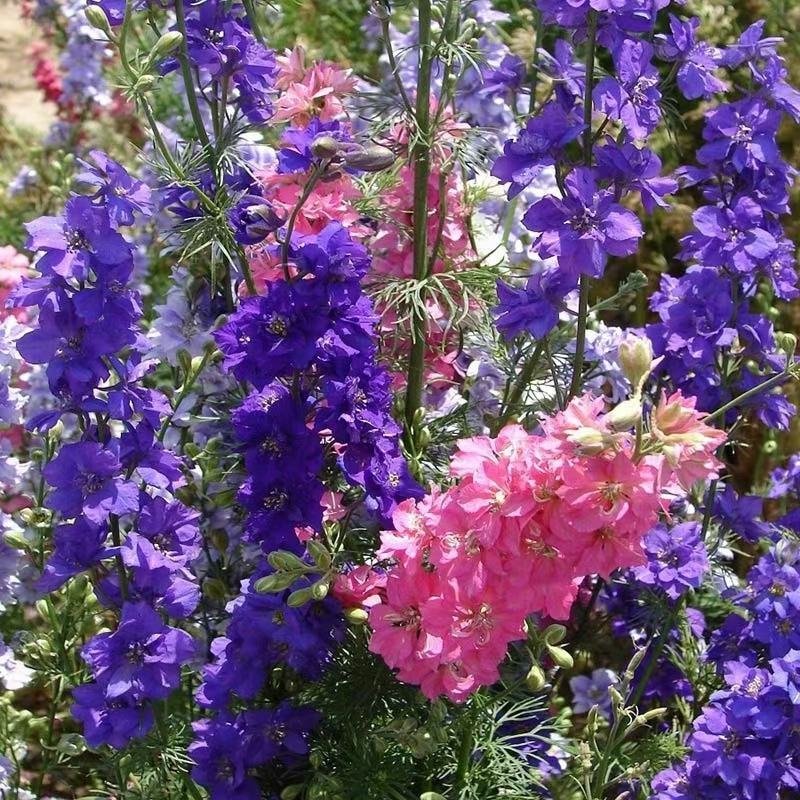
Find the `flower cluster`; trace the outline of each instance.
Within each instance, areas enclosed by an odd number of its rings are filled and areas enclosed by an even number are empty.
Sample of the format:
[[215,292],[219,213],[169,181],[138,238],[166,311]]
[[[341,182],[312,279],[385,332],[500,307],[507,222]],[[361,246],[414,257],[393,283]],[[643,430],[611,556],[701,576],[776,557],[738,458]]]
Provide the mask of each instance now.
[[800,616],[800,581],[796,547],[775,547],[750,570],[744,591],[732,598],[746,615],[731,614],[713,638],[710,654],[722,673],[725,685],[712,695],[709,703],[695,721],[687,742],[690,752],[684,764],[661,772],[653,781],[654,797],[660,800],[678,800],[690,797],[728,798],[734,795],[760,800],[796,792],[799,747],[797,727],[798,695],[800,688],[800,640],[797,633]]
[[[151,705],[179,687],[180,666],[195,656],[192,636],[164,625],[155,608],[179,619],[188,616],[198,606],[199,589],[187,566],[201,550],[196,517],[171,494],[184,483],[180,460],[160,445],[161,417],[171,409],[165,397],[141,383],[152,365],[142,360],[141,308],[138,294],[128,287],[134,267],[133,248],[119,230],[151,212],[150,190],[104,153],[94,151],[80,178],[93,194],[71,196],[62,216],[41,218],[29,224],[28,247],[37,254],[34,266],[40,277],[25,279],[12,296],[17,306],[38,308],[37,324],[17,341],[17,350],[28,363],[43,365],[55,404],[29,421],[29,428],[50,431],[63,416],[74,421],[80,439],[64,444],[41,469],[49,490],[44,502],[63,522],[55,528],[52,549],[38,584],[40,591],[51,592],[76,575],[89,570],[100,577],[95,590],[105,605],[122,608],[119,628],[112,634],[101,634],[90,641],[82,653],[95,681],[75,690],[75,715],[84,722],[88,742],[123,746],[131,737],[145,735],[153,721]],[[112,556],[119,568],[111,572],[103,566]],[[122,541],[121,528],[129,520],[130,532]]]
[[494,682],[509,642],[523,638],[525,616],[538,612],[557,619],[567,619],[581,577],[594,572],[606,577],[619,568],[645,562],[641,541],[674,492],[715,474],[719,465],[713,454],[725,435],[704,424],[693,403],[677,394],[662,401],[652,414],[651,427],[637,449],[629,428],[641,423],[641,407],[621,405],[606,414],[603,399],[586,396],[573,400],[564,411],[542,422],[542,435],[531,435],[518,426],[506,426],[494,440],[484,436],[461,441],[451,464],[451,474],[460,481],[453,489],[400,505],[394,516],[394,530],[384,533],[379,556],[397,563],[388,575],[381,603],[369,609],[373,633],[370,647],[398,672],[399,679],[420,685],[429,698],[443,694],[462,701],[479,686]]
[[[661,321],[647,328],[657,353],[664,356],[660,369],[679,389],[698,398],[699,407],[707,411],[757,387],[785,369],[788,354],[779,347],[770,319],[749,309],[758,288],[768,286],[769,295],[785,301],[798,297],[793,244],[786,238],[780,220],[788,211],[788,189],[794,175],[777,148],[776,136],[784,114],[800,122],[800,94],[786,84],[784,62],[777,52],[778,39],[762,38],[763,23],[756,24],[743,33],[739,41],[724,52],[696,40],[696,21],[682,21],[672,16],[670,33],[661,37],[658,48],[664,57],[678,65],[678,86],[688,98],[707,97],[727,87],[714,73],[722,65],[731,70],[746,67],[754,89],[744,97],[720,104],[708,113],[703,131],[704,143],[696,155],[700,166],[683,168],[678,175],[684,185],[697,188],[706,203],[693,213],[693,231],[682,240],[681,259],[690,265],[683,278],[663,277],[660,291],[651,298],[651,306]],[[763,423],[776,428],[787,428],[795,407],[781,394],[759,392],[748,402]],[[744,366],[732,383],[727,376],[731,351]]]

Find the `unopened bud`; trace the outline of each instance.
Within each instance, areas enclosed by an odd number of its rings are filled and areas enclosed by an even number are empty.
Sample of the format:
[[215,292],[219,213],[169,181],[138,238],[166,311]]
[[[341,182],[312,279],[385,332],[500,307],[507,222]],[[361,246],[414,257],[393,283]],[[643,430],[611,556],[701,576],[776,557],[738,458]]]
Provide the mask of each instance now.
[[156,83],[156,77],[152,75],[146,74],[140,77],[136,82],[134,86],[135,91],[142,93],[149,91]]
[[259,579],[254,583],[254,588],[257,593],[273,593],[285,590],[294,582],[295,576],[290,573],[276,573]]
[[596,732],[598,720],[599,706],[594,704],[589,710],[586,721],[586,730],[588,735],[591,736]]
[[307,565],[297,556],[291,552],[278,550],[269,554],[268,559],[269,564],[277,570],[289,572],[301,572],[305,571]]
[[567,438],[580,449],[582,453],[589,456],[594,455],[598,455],[608,449],[613,443],[609,436],[594,428],[587,427],[583,427],[568,432]]
[[430,791],[420,794],[420,800],[447,800],[444,796],[436,792]]
[[110,39],[112,35],[109,21],[102,8],[96,5],[87,5],[84,10],[85,17],[91,26],[105,33]]
[[203,581],[203,594],[208,598],[214,600],[222,600],[226,595],[226,586],[224,582],[217,578],[208,578]]
[[157,41],[153,47],[150,57],[151,61],[166,56],[182,44],[183,40],[183,35],[178,31],[170,31],[163,34]]
[[527,673],[525,681],[528,689],[534,692],[540,691],[546,684],[546,676],[543,670],[538,664],[534,664]]
[[301,795],[304,789],[303,784],[294,784],[289,786],[288,786],[281,792],[280,796],[281,800],[297,800]]
[[613,705],[616,707],[621,707],[624,703],[624,699],[622,695],[619,691],[615,686],[609,686],[608,693]]
[[311,145],[311,151],[315,158],[328,159],[335,157],[338,153],[340,148],[339,142],[331,136],[323,135],[314,139]]
[[630,335],[619,345],[619,356],[623,371],[633,387],[634,394],[640,394],[645,381],[652,371],[654,355],[651,342],[648,338]]
[[293,591],[286,600],[288,607],[299,607],[305,605],[313,599],[312,589],[309,587]]
[[325,580],[320,580],[313,585],[311,589],[312,598],[318,601],[324,600],[327,596],[329,591],[329,583]]
[[369,619],[369,614],[364,608],[352,607],[344,610],[344,617],[351,625],[362,625],[367,623]]
[[51,441],[59,441],[64,433],[64,427],[63,423],[60,418],[52,427],[48,432],[48,436]]
[[10,530],[4,533],[3,539],[8,546],[17,549],[26,550],[30,544],[23,534],[19,532]]
[[388,148],[377,144],[356,149],[344,155],[344,161],[347,166],[351,168],[367,172],[378,172],[390,168],[396,161],[396,154]]
[[322,543],[315,539],[311,539],[306,544],[307,549],[317,566],[324,570],[329,569],[332,563],[332,558],[330,553]]
[[642,418],[642,407],[641,402],[637,399],[629,399],[624,401],[611,410],[604,418],[608,426],[617,431],[622,431],[629,430],[637,424]]
[[785,332],[776,332],[775,337],[777,347],[791,359],[795,354],[797,346],[797,338],[794,334]]
[[548,626],[543,633],[543,638],[546,643],[553,645],[557,645],[565,639],[567,633],[567,629],[564,625],[556,623]]
[[556,666],[563,669],[572,669],[574,662],[572,656],[563,648],[555,646],[546,643],[546,649]]

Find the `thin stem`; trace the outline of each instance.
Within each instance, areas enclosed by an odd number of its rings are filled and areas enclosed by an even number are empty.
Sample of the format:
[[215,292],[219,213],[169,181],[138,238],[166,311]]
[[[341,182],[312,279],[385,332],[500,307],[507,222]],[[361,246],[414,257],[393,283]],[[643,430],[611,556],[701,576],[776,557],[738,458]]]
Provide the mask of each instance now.
[[472,754],[474,741],[471,715],[465,721],[465,728],[459,750],[458,760],[454,783],[456,791],[456,796],[460,796],[460,791],[464,787],[469,769],[470,758]]
[[176,18],[178,29],[183,36],[183,40],[180,45],[178,57],[189,107],[197,135],[204,149],[211,171],[215,172],[216,165],[212,156],[210,143],[197,100],[188,56],[186,24],[183,0],[176,0],[175,4]]
[[779,385],[789,379],[795,377],[793,372],[789,369],[783,372],[774,376],[763,383],[750,389],[733,399],[705,417],[705,421],[709,422],[725,415],[730,410],[752,398]]
[[523,397],[525,390],[529,385],[544,350],[546,339],[541,339],[537,343],[530,357],[525,363],[509,395],[505,409],[498,419],[496,426],[496,430],[501,429],[509,420]]
[[389,22],[390,19],[388,10],[379,4],[377,11],[381,25],[383,40],[392,75],[398,89],[403,104],[407,113],[413,117],[413,107],[400,77],[398,65],[391,41]]
[[299,200],[293,209],[289,218],[284,239],[281,245],[281,263],[283,268],[285,280],[288,282],[292,279],[288,269],[289,257],[289,249],[295,225],[300,212],[312,192],[325,168],[324,164],[319,164],[315,168],[305,185]]
[[[428,187],[430,172],[430,106],[433,53],[431,43],[432,9],[430,0],[419,0],[419,65],[415,117],[415,141],[412,149],[411,158],[414,168],[413,207],[413,260],[415,280],[421,281],[428,277],[427,229]],[[415,310],[412,320],[412,339],[407,374],[407,386],[405,404],[406,432],[411,430],[416,414],[422,403],[427,323],[425,312]]]
[[[115,558],[115,562],[120,584],[120,591],[123,602],[127,599],[128,593],[128,580],[126,570],[121,557],[118,552]],[[115,548],[119,549],[121,545],[121,534],[120,530],[119,519],[116,515],[112,515],[110,519],[112,542]]]
[[537,19],[535,31],[535,47],[532,59],[530,74],[529,114],[533,115],[536,105],[536,94],[538,86],[539,72],[539,50],[541,46],[544,30],[544,23],[543,14],[537,11]]
[[[592,150],[593,146],[592,119],[593,108],[592,99],[594,80],[597,22],[597,15],[595,11],[590,11],[588,19],[588,37],[585,76],[584,121],[583,145],[584,151],[584,163],[589,168],[592,163]],[[590,281],[588,275],[582,274],[580,279],[578,319],[572,377],[567,398],[569,400],[576,396],[580,389],[582,377],[586,344],[586,335]]]

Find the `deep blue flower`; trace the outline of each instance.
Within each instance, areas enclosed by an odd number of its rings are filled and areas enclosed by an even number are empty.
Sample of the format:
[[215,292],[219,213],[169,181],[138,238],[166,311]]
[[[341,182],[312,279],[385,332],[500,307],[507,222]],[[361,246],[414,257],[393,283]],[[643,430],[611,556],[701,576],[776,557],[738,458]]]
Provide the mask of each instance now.
[[565,180],[566,196],[562,199],[548,196],[534,203],[524,215],[523,222],[529,230],[540,233],[533,247],[542,258],[557,256],[561,268],[575,275],[582,273],[595,277],[602,276],[608,256],[624,256],[633,254],[643,233],[640,221],[634,214],[617,203],[610,192],[598,190],[592,169],[580,167],[573,170]]
[[122,515],[138,510],[138,489],[135,483],[123,477],[121,464],[115,452],[95,442],[81,442],[63,446],[55,458],[42,469],[42,475],[54,491],[49,493],[46,502],[48,507],[61,513],[64,518],[74,518],[84,515],[88,521],[99,525],[107,521],[111,514]]
[[654,131],[661,119],[659,81],[659,71],[652,65],[653,48],[648,42],[625,39],[614,54],[616,76],[602,79],[593,90],[593,102],[596,109],[606,114],[609,118],[621,121],[633,139],[645,139]]
[[105,698],[163,699],[180,686],[180,668],[196,655],[197,648],[191,636],[184,631],[164,625],[159,615],[143,603],[126,603],[122,609],[119,625],[114,632],[98,634],[83,647],[82,655],[96,681],[105,688]]
[[696,34],[700,22],[698,18],[681,19],[670,13],[670,34],[658,34],[655,39],[656,52],[661,59],[678,63],[677,80],[679,89],[687,99],[696,99],[724,91],[727,87],[725,83],[717,77],[715,73],[723,58],[721,50],[697,39]]
[[714,513],[727,527],[746,541],[756,543],[771,534],[771,527],[761,519],[763,508],[763,499],[756,496],[739,496],[731,486],[727,485],[724,492],[716,494],[714,506]]
[[523,332],[527,332],[537,339],[544,337],[558,324],[559,314],[563,308],[566,295],[576,287],[575,276],[559,269],[537,272],[529,278],[524,287],[515,288],[502,281],[497,281],[497,291],[499,303],[492,311],[497,328],[506,340],[511,340]]
[[28,232],[27,248],[40,254],[36,262],[37,269],[46,275],[54,274],[67,278],[86,279],[93,267],[104,268],[131,260],[131,248],[124,238],[110,226],[108,212],[85,197],[73,197],[65,204],[64,215],[59,217],[41,217],[25,225]]
[[111,554],[105,544],[107,537],[107,529],[90,523],[82,516],[73,523],[57,526],[54,532],[54,548],[46,564],[41,577],[37,583],[37,589],[44,592],[53,592],[71,578],[94,567]]
[[555,164],[556,159],[563,156],[564,147],[580,135],[584,125],[573,122],[560,105],[548,102],[539,113],[529,119],[517,138],[504,143],[503,154],[494,163],[491,174],[503,182],[512,184],[508,192],[509,199],[514,198],[534,180],[545,167]]
[[646,535],[643,542],[644,549],[647,556],[647,564],[632,570],[637,582],[662,590],[673,602],[688,590],[699,588],[709,568],[708,558],[704,544],[700,536],[700,525],[694,522],[687,522],[675,526],[670,529],[663,525],[659,525],[651,529]]
[[122,165],[101,151],[93,150],[88,154],[93,164],[83,160],[79,162],[85,170],[76,176],[76,180],[96,189],[93,199],[107,210],[109,218],[114,226],[133,225],[136,213],[149,217],[153,209],[150,188],[140,180],[132,178]]
[[89,683],[77,687],[72,691],[74,702],[70,710],[73,717],[83,723],[83,733],[89,746],[94,747],[109,745],[118,749],[124,748],[132,739],[141,738],[147,735],[154,723],[153,708],[143,700],[128,696],[108,698],[103,687],[96,683]]

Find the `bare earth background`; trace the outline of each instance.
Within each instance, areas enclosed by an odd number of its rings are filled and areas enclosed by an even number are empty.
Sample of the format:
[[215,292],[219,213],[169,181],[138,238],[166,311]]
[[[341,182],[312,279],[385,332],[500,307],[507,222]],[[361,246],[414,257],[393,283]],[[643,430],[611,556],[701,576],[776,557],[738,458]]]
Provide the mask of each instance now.
[[30,46],[35,39],[35,28],[30,22],[22,18],[20,4],[11,0],[0,0],[0,115],[16,125],[39,134],[45,133],[53,119],[52,107],[43,102],[32,75],[32,63],[29,53]]

